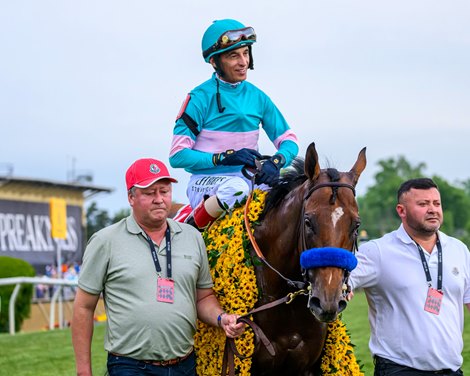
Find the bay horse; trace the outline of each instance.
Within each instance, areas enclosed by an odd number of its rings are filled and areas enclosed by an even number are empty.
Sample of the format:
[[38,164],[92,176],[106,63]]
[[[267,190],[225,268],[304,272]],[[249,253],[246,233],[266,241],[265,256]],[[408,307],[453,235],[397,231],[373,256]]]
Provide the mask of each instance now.
[[279,274],[292,281],[302,281],[310,288],[307,296],[300,295],[289,304],[284,304],[253,314],[253,320],[262,330],[275,349],[274,357],[261,343],[253,354],[252,375],[297,375],[308,376],[317,374],[327,332],[328,322],[334,321],[346,307],[344,285],[347,281],[348,272],[340,267],[330,266],[302,270],[300,262],[301,254],[308,249],[326,247],[337,247],[353,252],[357,244],[357,234],[360,221],[355,194],[355,187],[361,174],[366,166],[366,147],[361,150],[356,161],[349,172],[340,172],[333,168],[321,169],[315,144],[311,143],[307,149],[304,161],[296,158],[291,169],[285,173],[267,195],[264,209],[259,225],[255,226],[254,237],[265,258],[272,268],[262,264],[255,267],[259,293],[257,307],[272,302],[292,292],[292,288]]

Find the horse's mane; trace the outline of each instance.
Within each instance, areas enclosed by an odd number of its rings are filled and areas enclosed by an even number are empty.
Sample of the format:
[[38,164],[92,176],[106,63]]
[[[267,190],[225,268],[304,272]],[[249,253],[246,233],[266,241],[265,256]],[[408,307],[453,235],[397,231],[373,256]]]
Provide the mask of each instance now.
[[277,184],[273,186],[266,196],[265,207],[263,212],[262,217],[273,208],[277,207],[284,197],[291,191],[306,181],[307,177],[304,172],[304,159],[297,156],[293,161],[290,167],[283,171],[279,180]]
[[[302,184],[307,180],[304,170],[304,166],[305,162],[303,158],[297,157],[293,161],[290,167],[283,172],[277,184],[273,186],[266,196],[265,207],[261,217],[259,218],[262,220],[265,214],[276,207],[277,207],[287,194]],[[340,174],[337,169],[328,167],[325,171],[329,177],[331,181],[335,182],[340,180]]]

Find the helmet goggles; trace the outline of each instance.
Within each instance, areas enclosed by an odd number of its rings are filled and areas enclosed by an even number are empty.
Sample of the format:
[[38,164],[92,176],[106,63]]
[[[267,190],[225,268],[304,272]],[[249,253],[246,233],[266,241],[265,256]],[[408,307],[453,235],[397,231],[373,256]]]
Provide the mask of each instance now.
[[219,50],[226,49],[244,40],[249,41],[253,43],[256,42],[256,35],[254,29],[250,27],[240,29],[227,31],[218,38],[217,42],[203,52],[203,57],[206,58],[211,54]]

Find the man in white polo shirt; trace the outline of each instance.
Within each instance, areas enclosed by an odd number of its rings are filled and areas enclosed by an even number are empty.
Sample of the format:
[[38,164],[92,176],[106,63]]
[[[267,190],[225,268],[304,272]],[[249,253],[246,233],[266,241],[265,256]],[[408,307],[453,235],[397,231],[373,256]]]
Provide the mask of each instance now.
[[193,352],[193,339],[196,329],[196,319],[215,326],[220,326],[230,338],[242,334],[245,325],[236,323],[237,316],[224,313],[213,292],[205,245],[199,232],[190,225],[176,222],[168,218],[172,200],[172,183],[176,182],[162,162],[154,159],[139,159],[130,166],[126,174],[128,200],[133,211],[130,216],[94,234],[87,245],[79,279],[79,286],[74,305],[72,337],[76,360],[77,375],[91,375],[91,343],[93,332],[93,315],[99,296],[103,294],[107,317],[107,329],[105,339],[105,348],[108,352],[108,371],[110,376],[149,375],[195,375],[195,356]]
[[368,298],[371,335],[369,345],[375,364],[375,376],[408,376],[437,374],[444,375],[461,375],[463,341],[464,305],[470,310],[470,252],[462,242],[439,231],[443,218],[440,194],[437,186],[431,179],[419,178],[404,182],[398,190],[398,202],[396,210],[403,223],[398,229],[380,238],[362,244],[357,255],[359,265],[351,273],[350,282],[352,289],[363,288]]

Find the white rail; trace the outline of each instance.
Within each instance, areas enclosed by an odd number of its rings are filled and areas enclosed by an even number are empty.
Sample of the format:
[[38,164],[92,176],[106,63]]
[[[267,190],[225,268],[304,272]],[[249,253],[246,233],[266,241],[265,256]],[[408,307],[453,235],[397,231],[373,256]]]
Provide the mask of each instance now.
[[9,333],[14,336],[15,332],[15,305],[18,293],[22,284],[31,284],[35,285],[39,284],[50,285],[57,285],[58,287],[51,298],[50,311],[49,329],[54,329],[55,315],[55,304],[59,297],[59,327],[62,328],[62,309],[60,296],[60,292],[63,286],[77,286],[78,282],[64,279],[57,279],[45,277],[12,277],[10,278],[0,278],[0,286],[9,285],[15,285],[15,287],[10,298],[9,305]]

